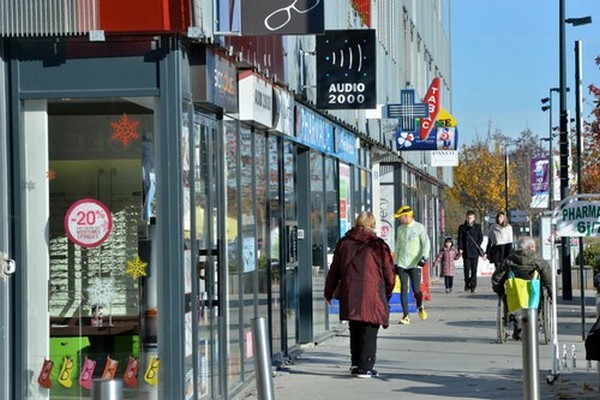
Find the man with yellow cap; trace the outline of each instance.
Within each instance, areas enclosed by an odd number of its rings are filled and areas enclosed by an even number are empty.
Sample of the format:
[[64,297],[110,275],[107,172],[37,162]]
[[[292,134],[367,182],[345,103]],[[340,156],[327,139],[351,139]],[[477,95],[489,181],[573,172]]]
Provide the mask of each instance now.
[[401,324],[409,324],[410,320],[408,306],[408,285],[409,279],[417,305],[419,317],[423,320],[427,319],[427,314],[422,303],[423,301],[423,296],[420,288],[422,267],[425,265],[430,252],[430,241],[424,225],[418,222],[413,219],[413,209],[406,205],[399,208],[395,213],[394,217],[399,219],[400,224],[397,229],[395,246],[394,261],[396,272],[399,276],[401,284],[401,301],[403,312],[403,318],[398,322]]

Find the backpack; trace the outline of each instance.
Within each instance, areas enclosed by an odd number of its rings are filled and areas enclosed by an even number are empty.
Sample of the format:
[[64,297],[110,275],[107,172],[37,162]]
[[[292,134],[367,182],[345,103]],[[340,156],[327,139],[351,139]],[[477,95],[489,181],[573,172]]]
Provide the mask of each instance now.
[[598,318],[590,330],[585,340],[586,360],[595,360],[600,361],[600,316]]

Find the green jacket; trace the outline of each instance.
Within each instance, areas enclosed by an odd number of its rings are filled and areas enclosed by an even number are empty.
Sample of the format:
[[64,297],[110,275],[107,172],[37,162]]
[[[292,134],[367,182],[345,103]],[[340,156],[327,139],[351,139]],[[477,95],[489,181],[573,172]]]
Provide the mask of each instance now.
[[416,267],[421,257],[429,258],[430,248],[430,241],[425,228],[423,224],[413,220],[411,223],[406,225],[402,224],[397,228],[394,258],[394,264],[402,268],[411,268]]

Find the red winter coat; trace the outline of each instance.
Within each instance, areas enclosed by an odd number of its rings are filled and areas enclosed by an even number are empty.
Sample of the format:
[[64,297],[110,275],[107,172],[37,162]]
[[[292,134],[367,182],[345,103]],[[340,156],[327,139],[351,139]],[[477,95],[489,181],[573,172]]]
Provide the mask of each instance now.
[[450,277],[455,275],[455,260],[458,260],[460,258],[460,254],[454,247],[446,248],[445,245],[439,253],[433,265],[435,267],[441,262],[440,276],[443,277],[447,276]]
[[373,232],[360,228],[353,228],[337,243],[332,263],[325,283],[324,296],[327,301],[332,300],[334,289],[340,280],[339,297],[340,309],[339,320],[352,320],[381,325],[386,329],[389,324],[389,302],[395,282],[395,275],[391,253],[388,245]]

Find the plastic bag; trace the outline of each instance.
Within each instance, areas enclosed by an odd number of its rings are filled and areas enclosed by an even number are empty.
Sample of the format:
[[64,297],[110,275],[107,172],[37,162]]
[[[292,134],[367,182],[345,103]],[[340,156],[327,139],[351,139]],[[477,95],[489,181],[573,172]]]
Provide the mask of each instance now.
[[508,277],[505,284],[508,309],[509,313],[512,313],[524,308],[538,308],[541,295],[541,286],[537,271],[534,272],[533,279],[529,280],[519,278],[515,276],[512,270],[508,270]]

